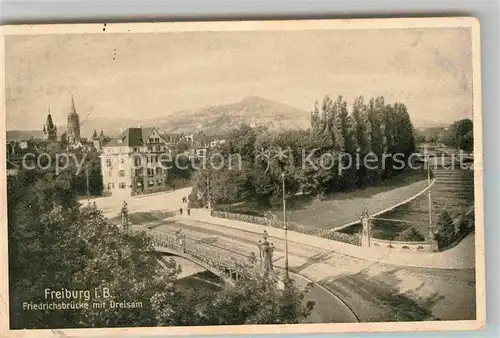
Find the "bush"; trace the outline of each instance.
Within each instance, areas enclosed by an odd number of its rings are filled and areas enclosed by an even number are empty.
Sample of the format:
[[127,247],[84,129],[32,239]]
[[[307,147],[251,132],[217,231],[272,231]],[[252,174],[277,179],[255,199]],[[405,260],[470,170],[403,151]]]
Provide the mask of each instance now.
[[451,217],[447,211],[443,211],[439,216],[438,223],[439,230],[436,235],[436,239],[438,243],[440,249],[444,248],[453,243],[456,238],[455,226]]
[[202,208],[204,204],[204,202],[203,200],[198,198],[198,191],[195,186],[191,191],[190,195],[188,197],[188,207],[191,208]]
[[425,239],[415,228],[411,227],[407,229],[406,229],[395,238],[396,241],[408,241],[417,242],[424,241]]

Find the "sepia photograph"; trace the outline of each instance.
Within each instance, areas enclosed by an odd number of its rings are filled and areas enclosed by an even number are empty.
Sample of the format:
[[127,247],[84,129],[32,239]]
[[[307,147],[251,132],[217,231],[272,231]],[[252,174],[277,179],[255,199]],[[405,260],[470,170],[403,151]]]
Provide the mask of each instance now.
[[14,335],[56,330],[83,334],[114,335],[124,331],[148,334],[294,333],[481,329],[485,322],[484,238],[479,20],[468,17],[446,18],[197,22],[2,26],[4,77],[2,135],[3,147],[0,284],[2,328]]

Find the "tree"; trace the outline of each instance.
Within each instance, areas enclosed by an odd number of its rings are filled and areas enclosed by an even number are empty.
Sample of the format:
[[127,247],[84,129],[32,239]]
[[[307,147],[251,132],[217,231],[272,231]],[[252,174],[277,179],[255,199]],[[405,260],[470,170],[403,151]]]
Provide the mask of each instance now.
[[[192,325],[258,323],[283,323],[300,322],[309,315],[313,303],[303,300],[308,290],[300,290],[290,282],[283,291],[274,284],[258,276],[248,280],[240,280],[235,287],[226,284],[220,292],[207,293],[199,290],[183,291],[176,287],[175,280],[181,268],[172,260],[162,265],[154,251],[152,239],[146,232],[123,232],[106,218],[94,205],[80,206],[70,183],[71,178],[65,173],[55,178],[50,174],[22,170],[20,177],[9,177],[8,182],[9,273],[11,328],[56,328],[179,325]],[[111,297],[107,299],[122,302],[141,302],[143,306],[136,308],[118,308],[94,309],[46,311],[22,311],[23,302],[45,303],[44,288],[79,290],[108,290]],[[100,302],[92,291],[89,302]]]
[[199,309],[202,318],[198,321],[206,325],[223,325],[228,323],[235,324],[292,324],[299,323],[306,319],[310,314],[315,304],[311,301],[304,301],[309,289],[300,290],[291,279],[285,279],[284,284],[284,288],[280,289],[274,279],[268,279],[258,276],[248,279],[243,279],[237,282],[235,286],[227,286],[220,292],[215,294],[206,301]]
[[446,210],[445,210],[440,213],[437,224],[439,229],[436,235],[436,239],[440,248],[444,248],[451,244],[456,238],[455,226],[453,220]]
[[440,137],[440,142],[444,143],[445,145],[458,148],[470,153],[473,149],[473,124],[472,120],[468,119],[462,119],[451,124]]
[[464,235],[464,234],[468,234],[470,231],[474,229],[474,213],[469,213],[471,214],[465,215],[460,219],[458,233]]
[[[366,105],[362,96],[355,99],[350,113],[346,102],[339,95],[334,102],[327,94],[321,102],[315,101],[310,117],[311,129],[297,131],[293,130],[277,131],[264,128],[254,128],[244,125],[232,132],[227,139],[227,146],[221,149],[224,159],[231,154],[240,155],[242,165],[238,171],[219,170],[210,174],[211,190],[216,203],[230,203],[251,200],[270,206],[281,203],[282,189],[281,173],[285,173],[287,193],[291,195],[301,190],[305,190],[320,197],[329,192],[344,191],[369,185],[375,185],[399,171],[393,168],[391,155],[398,154],[399,160],[407,160],[415,150],[415,131],[406,107],[403,103],[386,104],[384,97],[371,98]],[[197,194],[202,194],[207,184],[201,174],[195,177]],[[370,166],[377,165],[375,169],[368,167],[364,160],[368,154],[371,159],[377,159],[376,163],[370,162]]]
[[[44,176],[10,182],[8,199],[11,203],[9,209],[9,277],[11,302],[12,328],[37,328],[148,325],[154,325],[149,305],[152,297],[172,292],[172,285],[178,271],[175,264],[163,269],[152,252],[153,246],[150,238],[144,234],[125,234],[103,216],[101,212],[92,206],[80,208],[76,200],[76,195],[70,184],[70,178],[68,174],[61,175],[54,179],[49,173]],[[74,290],[90,290],[108,288],[113,300],[142,302],[144,306],[140,309],[109,309],[102,311],[91,307],[87,310],[33,311],[22,311],[22,302],[48,302],[44,297],[44,289],[49,288],[55,290],[63,288]]]

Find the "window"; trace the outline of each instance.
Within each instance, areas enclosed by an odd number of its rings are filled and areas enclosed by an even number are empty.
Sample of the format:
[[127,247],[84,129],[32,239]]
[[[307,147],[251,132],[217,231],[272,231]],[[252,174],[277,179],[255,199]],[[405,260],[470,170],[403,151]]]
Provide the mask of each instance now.
[[162,185],[162,180],[161,179],[157,179],[157,185]]
[[111,168],[112,166],[112,160],[110,159],[106,159],[106,167]]
[[138,177],[143,175],[143,170],[141,169],[135,169],[135,176]]
[[121,189],[125,189],[126,188],[126,184],[124,182],[120,182],[119,184],[119,188]]
[[148,180],[148,186],[150,186],[150,187],[154,185],[154,180]]
[[163,171],[165,176],[166,175],[168,174],[168,169],[164,169]]
[[125,174],[125,170],[120,170],[118,174],[119,177],[125,177],[126,173]]
[[154,169],[150,168],[148,168],[147,171],[148,177],[150,177],[154,176]]
[[156,169],[156,173],[157,175],[161,175],[162,173],[162,168],[158,167]]
[[134,157],[134,162],[135,166],[140,166],[141,164],[141,158],[139,157]]
[[108,176],[111,177],[112,175],[112,170],[109,170]]
[[108,183],[107,188],[109,191],[112,187],[112,183]]
[[120,160],[121,165],[122,164],[124,163],[124,159],[122,157]]

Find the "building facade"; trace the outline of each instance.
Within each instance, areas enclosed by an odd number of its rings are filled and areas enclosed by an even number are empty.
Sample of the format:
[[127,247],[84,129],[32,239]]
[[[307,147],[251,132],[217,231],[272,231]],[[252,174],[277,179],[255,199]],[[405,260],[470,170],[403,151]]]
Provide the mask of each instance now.
[[75,102],[74,104],[74,99],[72,96],[70,110],[67,117],[67,141],[69,145],[75,145],[79,143],[80,141],[80,125],[79,116],[76,111]]
[[167,183],[169,162],[170,149],[168,148],[167,143],[160,135],[156,128],[129,128],[104,145],[102,149],[101,158],[101,164],[104,189],[103,191],[105,195],[121,196],[131,196],[152,193],[171,189]]

